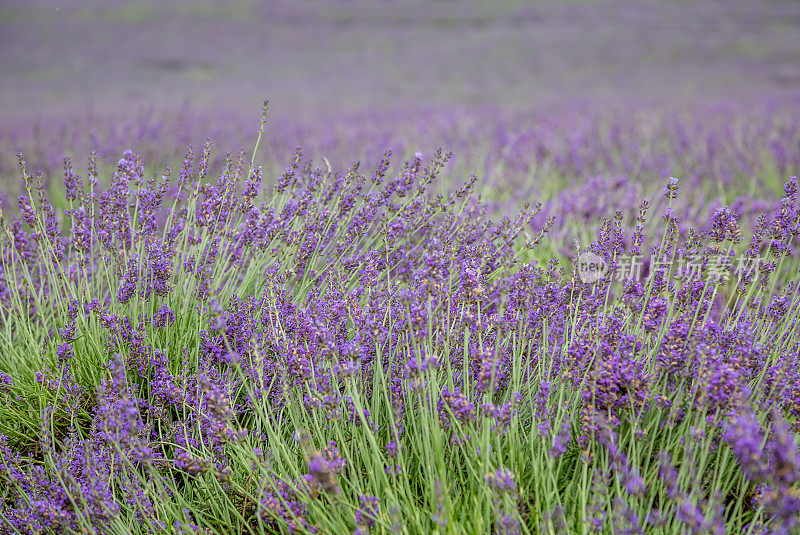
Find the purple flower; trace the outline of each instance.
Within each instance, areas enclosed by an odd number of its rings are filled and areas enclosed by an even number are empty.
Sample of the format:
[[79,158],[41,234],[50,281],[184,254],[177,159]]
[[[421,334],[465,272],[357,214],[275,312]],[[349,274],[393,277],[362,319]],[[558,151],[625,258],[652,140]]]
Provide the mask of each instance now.
[[82,189],[81,181],[81,177],[73,172],[71,161],[69,157],[64,157],[64,180],[65,196],[68,201],[73,201],[78,198]]
[[766,449],[768,454],[770,475],[773,481],[779,486],[788,488],[800,481],[800,453],[794,436],[791,432],[786,422],[778,416],[773,416],[772,421],[772,433]]
[[517,491],[517,485],[515,476],[509,469],[501,468],[493,472],[488,473],[484,477],[485,480],[494,491],[501,493],[514,495]]
[[450,422],[450,413],[460,422],[469,422],[474,420],[476,416],[476,412],[475,405],[461,392],[459,388],[452,389],[454,390],[443,389],[438,404],[438,410],[440,419],[443,425],[449,428]]
[[376,496],[362,495],[359,498],[360,507],[355,514],[355,521],[358,526],[374,527],[379,511],[379,501]]
[[316,485],[325,493],[335,495],[341,492],[337,476],[342,474],[346,461],[341,457],[337,448],[335,442],[331,441],[327,447],[321,451],[314,452],[308,461],[308,466],[309,474]]
[[678,183],[678,178],[671,177],[668,182],[665,188],[664,192],[665,196],[669,199],[673,199],[677,198],[677,193],[679,188]]
[[152,323],[154,327],[161,329],[173,325],[176,319],[174,311],[173,311],[165,304],[157,311],[153,315]]
[[756,483],[765,482],[768,478],[769,472],[763,446],[764,440],[761,425],[753,414],[748,411],[739,411],[729,420],[724,437],[730,446],[744,472],[750,480]]
[[558,433],[553,438],[552,446],[548,454],[555,458],[558,458],[567,452],[567,448],[571,439],[571,422],[565,418],[561,425]]

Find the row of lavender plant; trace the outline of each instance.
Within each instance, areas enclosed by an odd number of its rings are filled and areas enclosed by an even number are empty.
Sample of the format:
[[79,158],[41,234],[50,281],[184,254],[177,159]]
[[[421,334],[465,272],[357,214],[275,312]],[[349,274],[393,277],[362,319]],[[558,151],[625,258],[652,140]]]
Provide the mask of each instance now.
[[[649,201],[640,203],[631,229],[620,212],[604,220],[591,244],[576,244],[574,256],[601,260],[606,269],[588,282],[579,262],[561,266],[547,244],[552,218],[535,228],[541,205],[528,206],[516,216],[496,219],[474,193],[476,178],[446,194],[431,194],[451,155],[440,150],[429,160],[416,154],[393,172],[388,151],[372,170],[315,168],[298,154],[265,194],[263,172],[244,151],[226,158],[215,181],[209,176],[213,151],[208,143],[197,157],[189,150],[178,170],[149,175],[140,156],[128,150],[108,178],[91,162],[85,180],[67,165],[63,215],[47,197],[43,180],[18,156],[25,192],[2,226],[0,373],[0,533],[677,533],[787,533],[800,527],[800,456],[797,445],[800,392],[796,245],[800,222],[796,178],[788,179],[774,211],[743,229],[734,210],[722,206],[698,229],[685,230],[674,210],[680,181],[667,182],[660,234],[648,235]],[[641,259],[645,272],[624,276],[623,261]]]
[[[744,217],[776,206],[765,206],[765,193],[772,199],[785,179],[800,170],[800,119],[796,100],[770,103],[736,103],[679,107],[610,109],[588,105],[548,113],[516,112],[484,108],[466,110],[439,108],[420,110],[322,115],[317,122],[290,117],[272,120],[273,126],[264,138],[259,158],[269,179],[279,175],[284,155],[302,139],[307,158],[328,159],[335,169],[345,169],[352,158],[376,162],[387,146],[393,148],[397,157],[410,158],[417,150],[427,154],[444,145],[457,154],[443,174],[444,192],[451,181],[475,173],[480,177],[479,192],[501,212],[519,208],[523,198],[534,198],[546,203],[539,219],[557,215],[554,231],[570,219],[593,225],[609,212],[627,206],[634,213],[638,199],[654,197],[666,176],[681,176],[687,194],[673,204],[684,222],[697,227],[721,204],[731,204]],[[179,166],[185,146],[200,143],[208,135],[224,147],[235,147],[251,141],[242,135],[250,119],[200,113],[187,107],[172,115],[146,109],[128,120],[92,114],[15,125],[0,132],[0,176],[6,193],[16,195],[16,152],[23,152],[32,163],[32,171],[43,171],[48,186],[59,192],[58,179],[51,185],[47,180],[58,177],[65,153],[82,162],[90,150],[96,152],[100,169],[111,173],[122,150],[135,146],[154,174],[163,165]],[[213,159],[212,168],[218,173],[223,157]],[[716,205],[706,210],[706,201]]]

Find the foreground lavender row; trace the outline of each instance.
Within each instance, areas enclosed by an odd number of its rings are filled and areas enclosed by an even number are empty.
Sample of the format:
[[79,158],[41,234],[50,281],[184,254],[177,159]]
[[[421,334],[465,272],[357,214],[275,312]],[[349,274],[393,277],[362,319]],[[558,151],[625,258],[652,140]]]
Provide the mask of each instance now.
[[[316,169],[297,157],[262,201],[262,169],[249,165],[244,152],[225,161],[218,179],[209,183],[210,147],[195,159],[189,153],[177,172],[151,177],[138,154],[126,152],[111,175],[102,178],[93,159],[85,181],[66,165],[64,216],[48,201],[41,176],[32,175],[19,156],[26,192],[2,227],[2,336],[0,340],[0,522],[5,533],[490,533],[787,533],[800,527],[800,458],[796,436],[800,414],[800,348],[796,253],[800,221],[796,178],[787,180],[779,197],[753,209],[753,225],[743,228],[734,210],[721,206],[694,231],[676,216],[680,181],[668,181],[658,209],[646,200],[604,219],[594,240],[563,255],[591,253],[613,268],[621,257],[649,258],[641,273],[626,279],[615,269],[587,284],[578,269],[552,259],[548,235],[554,224],[538,205],[498,221],[473,194],[474,180],[448,194],[429,195],[450,155],[414,156],[393,172],[388,152],[372,171]],[[709,259],[724,256],[730,263],[749,258],[758,268],[722,278],[707,277]],[[700,259],[699,277],[687,277],[675,259],[689,255]]]

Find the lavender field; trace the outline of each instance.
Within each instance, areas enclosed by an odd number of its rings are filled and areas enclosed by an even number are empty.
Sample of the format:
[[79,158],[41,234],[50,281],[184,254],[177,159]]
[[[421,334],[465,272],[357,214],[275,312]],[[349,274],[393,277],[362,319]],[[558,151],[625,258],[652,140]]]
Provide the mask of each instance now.
[[788,1],[410,2],[344,0],[323,4],[229,0],[166,2],[8,0],[0,9],[0,534],[591,534],[800,534],[800,207],[797,176],[800,164],[800,3]]

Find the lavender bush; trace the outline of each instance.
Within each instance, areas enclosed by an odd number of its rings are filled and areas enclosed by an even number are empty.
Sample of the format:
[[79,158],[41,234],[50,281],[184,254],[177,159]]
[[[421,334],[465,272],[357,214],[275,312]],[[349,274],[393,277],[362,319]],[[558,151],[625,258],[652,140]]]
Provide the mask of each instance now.
[[[730,205],[747,224],[755,224],[756,217],[779,208],[775,201],[785,178],[800,172],[800,118],[797,100],[653,107],[631,106],[620,109],[585,105],[548,113],[518,112],[488,107],[469,109],[447,107],[323,115],[317,126],[291,117],[274,118],[262,141],[256,162],[264,168],[265,181],[269,186],[281,174],[285,158],[302,141],[303,157],[322,164],[326,159],[336,171],[345,171],[353,160],[376,163],[390,146],[397,161],[412,158],[417,151],[430,155],[443,146],[455,153],[432,192],[445,194],[471,174],[479,176],[475,189],[494,214],[508,214],[520,209],[528,199],[544,203],[534,222],[539,226],[555,216],[552,238],[565,255],[574,238],[591,241],[590,229],[600,225],[604,217],[621,208],[627,220],[633,222],[640,199],[648,199],[659,212],[665,207],[660,191],[667,176],[681,177],[684,194],[672,204],[685,230],[700,226],[721,206]],[[4,185],[6,209],[13,208],[15,196],[21,193],[16,156],[21,151],[30,160],[30,173],[41,172],[57,207],[63,208],[60,177],[67,153],[75,166],[84,166],[91,151],[104,175],[112,173],[121,153],[134,146],[153,175],[167,166],[180,167],[187,146],[200,146],[209,135],[219,147],[234,148],[249,145],[250,118],[199,113],[187,107],[168,115],[146,108],[125,121],[116,116],[90,115],[65,116],[45,122],[22,122],[0,133],[0,179]],[[224,153],[211,155],[211,173],[219,173],[224,163]]]
[[[127,150],[111,171],[93,154],[85,171],[66,161],[61,199],[50,199],[45,177],[20,154],[16,163],[24,191],[3,218],[0,283],[3,322],[0,340],[0,534],[23,533],[789,533],[800,528],[798,269],[800,214],[796,185],[798,117],[766,114],[762,124],[743,115],[719,116],[721,131],[662,117],[654,126],[657,136],[641,140],[648,127],[591,122],[585,131],[569,122],[551,137],[514,138],[480,153],[494,198],[476,177],[457,184],[449,152],[371,156],[372,169],[328,159],[316,167],[299,150],[276,179],[255,163],[258,149],[229,154],[216,166],[210,142],[183,154],[174,168],[154,173],[143,155]],[[543,164],[553,176],[581,178],[546,204],[504,203],[499,193],[538,173]],[[614,193],[616,180],[624,185],[597,215],[580,197],[604,188]],[[699,199],[718,199],[707,214],[690,211]],[[768,182],[741,190],[742,176],[752,174]],[[576,239],[570,250],[554,236],[567,228]],[[763,197],[775,176],[785,176],[773,197]],[[646,193],[658,179],[658,198]],[[587,273],[587,259],[601,268]]]

